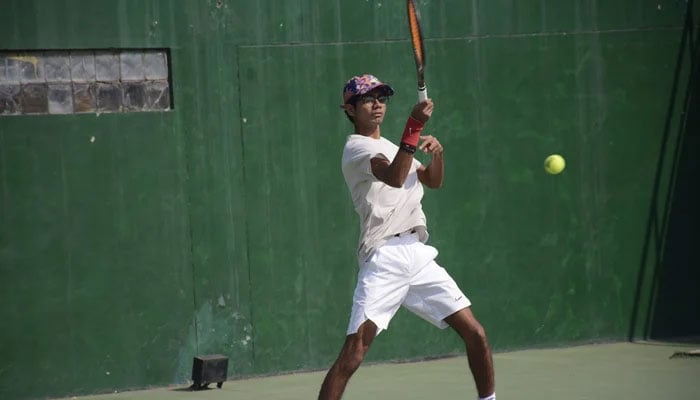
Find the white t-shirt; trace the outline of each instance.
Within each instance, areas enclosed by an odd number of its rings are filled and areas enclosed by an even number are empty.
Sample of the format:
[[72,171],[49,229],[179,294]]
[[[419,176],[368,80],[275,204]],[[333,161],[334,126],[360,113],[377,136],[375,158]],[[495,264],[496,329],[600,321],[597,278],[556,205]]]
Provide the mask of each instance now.
[[381,154],[391,162],[399,150],[398,146],[383,137],[377,139],[356,134],[348,135],[342,158],[342,169],[345,180],[351,194],[354,207],[360,218],[360,236],[358,248],[358,256],[361,263],[370,257],[374,250],[383,245],[388,237],[415,228],[422,242],[426,242],[428,237],[426,225],[426,218],[422,210],[421,202],[423,195],[423,188],[418,178],[417,169],[422,165],[415,158],[402,188],[394,188],[382,182],[373,175],[370,160]]

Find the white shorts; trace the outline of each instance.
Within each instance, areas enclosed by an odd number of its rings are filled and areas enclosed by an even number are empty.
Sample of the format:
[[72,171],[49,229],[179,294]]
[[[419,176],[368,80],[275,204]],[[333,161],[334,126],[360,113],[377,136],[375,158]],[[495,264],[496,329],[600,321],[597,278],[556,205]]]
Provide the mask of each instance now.
[[356,333],[362,323],[369,319],[377,325],[377,334],[388,328],[389,323],[401,305],[436,326],[443,329],[449,325],[443,320],[454,313],[471,305],[471,303],[444,268],[440,267],[434,260],[438,253],[436,249],[419,241],[418,235],[414,233],[390,238],[385,245],[374,251],[368,260],[360,264],[357,286],[354,293],[352,310],[347,335]]

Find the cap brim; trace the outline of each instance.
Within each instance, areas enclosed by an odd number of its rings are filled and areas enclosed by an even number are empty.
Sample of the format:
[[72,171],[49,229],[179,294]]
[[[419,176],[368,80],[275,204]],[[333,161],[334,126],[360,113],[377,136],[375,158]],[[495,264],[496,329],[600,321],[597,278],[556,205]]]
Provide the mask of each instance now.
[[381,84],[371,89],[364,93],[366,93],[378,89],[383,89],[386,95],[391,96],[395,95],[394,94],[394,91],[392,87],[386,84]]

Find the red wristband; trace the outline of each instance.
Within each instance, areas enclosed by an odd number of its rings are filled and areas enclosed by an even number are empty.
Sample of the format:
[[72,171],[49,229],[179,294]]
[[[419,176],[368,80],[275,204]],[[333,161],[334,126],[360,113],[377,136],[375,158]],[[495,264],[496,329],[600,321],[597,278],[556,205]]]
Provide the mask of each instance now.
[[420,134],[425,124],[416,119],[409,117],[406,123],[401,142],[409,145],[417,148],[420,137]]

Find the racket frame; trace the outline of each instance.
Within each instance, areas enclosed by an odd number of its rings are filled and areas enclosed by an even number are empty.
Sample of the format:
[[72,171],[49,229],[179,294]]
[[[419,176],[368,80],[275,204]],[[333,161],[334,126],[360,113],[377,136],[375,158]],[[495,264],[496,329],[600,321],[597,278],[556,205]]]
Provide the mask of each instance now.
[[423,37],[420,22],[420,14],[415,0],[407,0],[407,10],[409,29],[416,67],[417,74],[418,94],[419,103],[427,99],[427,88],[425,83],[424,74],[426,62],[425,55],[425,51],[423,41]]

